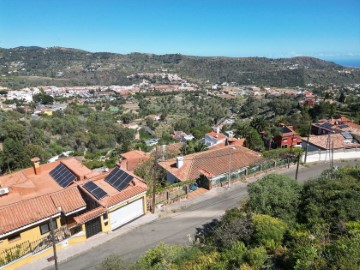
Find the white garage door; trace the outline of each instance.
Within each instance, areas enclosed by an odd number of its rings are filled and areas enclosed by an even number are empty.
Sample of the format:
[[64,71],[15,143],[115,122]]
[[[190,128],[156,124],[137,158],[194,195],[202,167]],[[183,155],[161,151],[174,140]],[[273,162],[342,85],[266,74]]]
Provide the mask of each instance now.
[[111,229],[113,230],[123,225],[140,216],[144,214],[143,199],[143,198],[140,199],[135,201],[121,208],[110,213]]

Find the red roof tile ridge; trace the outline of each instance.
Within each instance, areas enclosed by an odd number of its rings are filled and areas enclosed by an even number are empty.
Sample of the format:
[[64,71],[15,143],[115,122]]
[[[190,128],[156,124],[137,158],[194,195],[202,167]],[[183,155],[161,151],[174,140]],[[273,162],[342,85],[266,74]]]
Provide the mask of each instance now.
[[194,167],[195,159],[197,157],[195,157],[190,161],[191,163],[189,169],[186,176],[186,179],[190,179],[190,175],[192,171],[193,165]]
[[[1,215],[8,215],[8,218],[0,219],[0,234],[6,233],[43,219],[59,213],[59,211],[53,203],[49,195],[30,199],[25,201],[20,201],[17,203],[8,205],[4,207],[0,208]],[[20,215],[14,215],[14,211],[18,212],[25,211]]]
[[[86,207],[86,203],[82,197],[79,190],[77,186],[72,186],[74,187],[67,188],[51,194],[50,196],[55,206],[58,207],[60,206],[65,213],[71,212],[81,208]],[[63,194],[60,193],[63,193],[65,197],[58,197],[62,195]]]
[[127,159],[136,158],[142,158],[147,157],[147,154],[144,152],[140,150],[133,150],[129,151],[125,153],[121,154],[121,156]]
[[28,201],[41,198],[42,197],[51,197],[52,195],[56,195],[58,193],[66,192],[68,190],[73,188],[77,188],[77,186],[71,186],[64,189],[48,193],[44,194],[42,194],[29,198],[25,199],[15,202],[11,203],[6,205],[0,206],[0,209],[5,208],[9,206],[18,204],[27,202]]
[[78,216],[74,217],[74,220],[79,224],[85,223],[86,222],[101,215],[106,212],[106,209],[104,207],[100,206],[96,208],[95,208],[84,213]]

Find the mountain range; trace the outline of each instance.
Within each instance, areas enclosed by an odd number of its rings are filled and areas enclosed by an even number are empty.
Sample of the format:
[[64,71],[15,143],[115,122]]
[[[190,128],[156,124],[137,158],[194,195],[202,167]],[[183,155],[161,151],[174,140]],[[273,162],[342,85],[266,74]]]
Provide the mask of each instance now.
[[65,86],[70,85],[129,85],[134,83],[135,78],[127,78],[128,75],[140,72],[163,72],[176,73],[191,82],[203,83],[207,81],[211,83],[222,82],[236,82],[242,85],[257,84],[255,85],[288,87],[303,86],[309,83],[328,84],[332,83],[339,84],[360,83],[360,68],[354,68],[350,69],[334,63],[310,57],[299,57],[274,59],[261,57],[203,57],[174,54],[159,55],[140,53],[120,54],[104,52],[98,52],[94,53],[83,50],[59,47],[43,48],[35,46],[6,49],[0,48],[0,85],[16,89],[30,86],[47,85]]

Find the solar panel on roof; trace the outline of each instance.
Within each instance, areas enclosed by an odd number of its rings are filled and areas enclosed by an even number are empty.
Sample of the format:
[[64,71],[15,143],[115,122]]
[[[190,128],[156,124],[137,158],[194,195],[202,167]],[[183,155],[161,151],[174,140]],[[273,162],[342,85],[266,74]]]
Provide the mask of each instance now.
[[76,181],[76,176],[68,169],[64,166],[65,165],[60,164],[58,166],[53,169],[50,173],[50,175],[60,186],[64,188],[71,184],[75,179]]
[[350,133],[344,132],[342,133],[341,133],[344,138],[347,139],[353,139],[352,135]]
[[285,133],[290,133],[293,131],[289,129],[289,128],[285,126],[283,128],[282,126],[282,131],[283,135]]
[[83,185],[83,186],[86,190],[92,194],[95,198],[99,200],[106,196],[107,194],[104,190],[95,184],[94,182],[90,181]]
[[118,167],[116,167],[106,178],[105,176],[105,181],[115,188],[119,191],[120,191],[127,187],[129,183],[133,180],[133,176],[122,170]]
[[342,125],[337,126],[342,129],[344,128],[348,128],[349,126],[344,124]]
[[118,183],[116,187],[118,190],[122,190],[127,187],[130,182],[133,178],[131,175],[127,174],[127,176],[123,179],[120,181],[118,181]]
[[320,126],[328,129],[331,129],[333,125],[329,123],[325,123]]

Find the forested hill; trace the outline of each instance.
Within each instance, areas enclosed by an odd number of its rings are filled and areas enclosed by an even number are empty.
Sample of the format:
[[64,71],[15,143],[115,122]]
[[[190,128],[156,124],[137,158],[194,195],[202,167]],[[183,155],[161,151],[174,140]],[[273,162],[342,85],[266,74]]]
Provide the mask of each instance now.
[[273,59],[254,57],[238,58],[216,57],[205,57],[187,56],[179,54],[157,55],[151,54],[133,53],[126,55],[102,52],[98,53],[92,53],[81,50],[57,47],[43,48],[33,46],[31,47],[21,47],[9,49],[0,49],[0,85],[15,88],[21,88],[26,86],[47,85],[55,85],[59,86],[70,85],[91,85],[130,84],[135,82],[127,79],[128,75],[139,72],[160,72],[165,70],[169,72],[176,73],[189,80],[199,82],[208,80],[213,83],[218,82],[237,82],[241,84],[254,84],[268,86],[301,86],[308,83],[333,83],[337,84],[350,83],[360,83],[360,69],[353,69],[349,72],[343,72],[345,68],[334,63],[308,57],[301,57],[277,59]]

